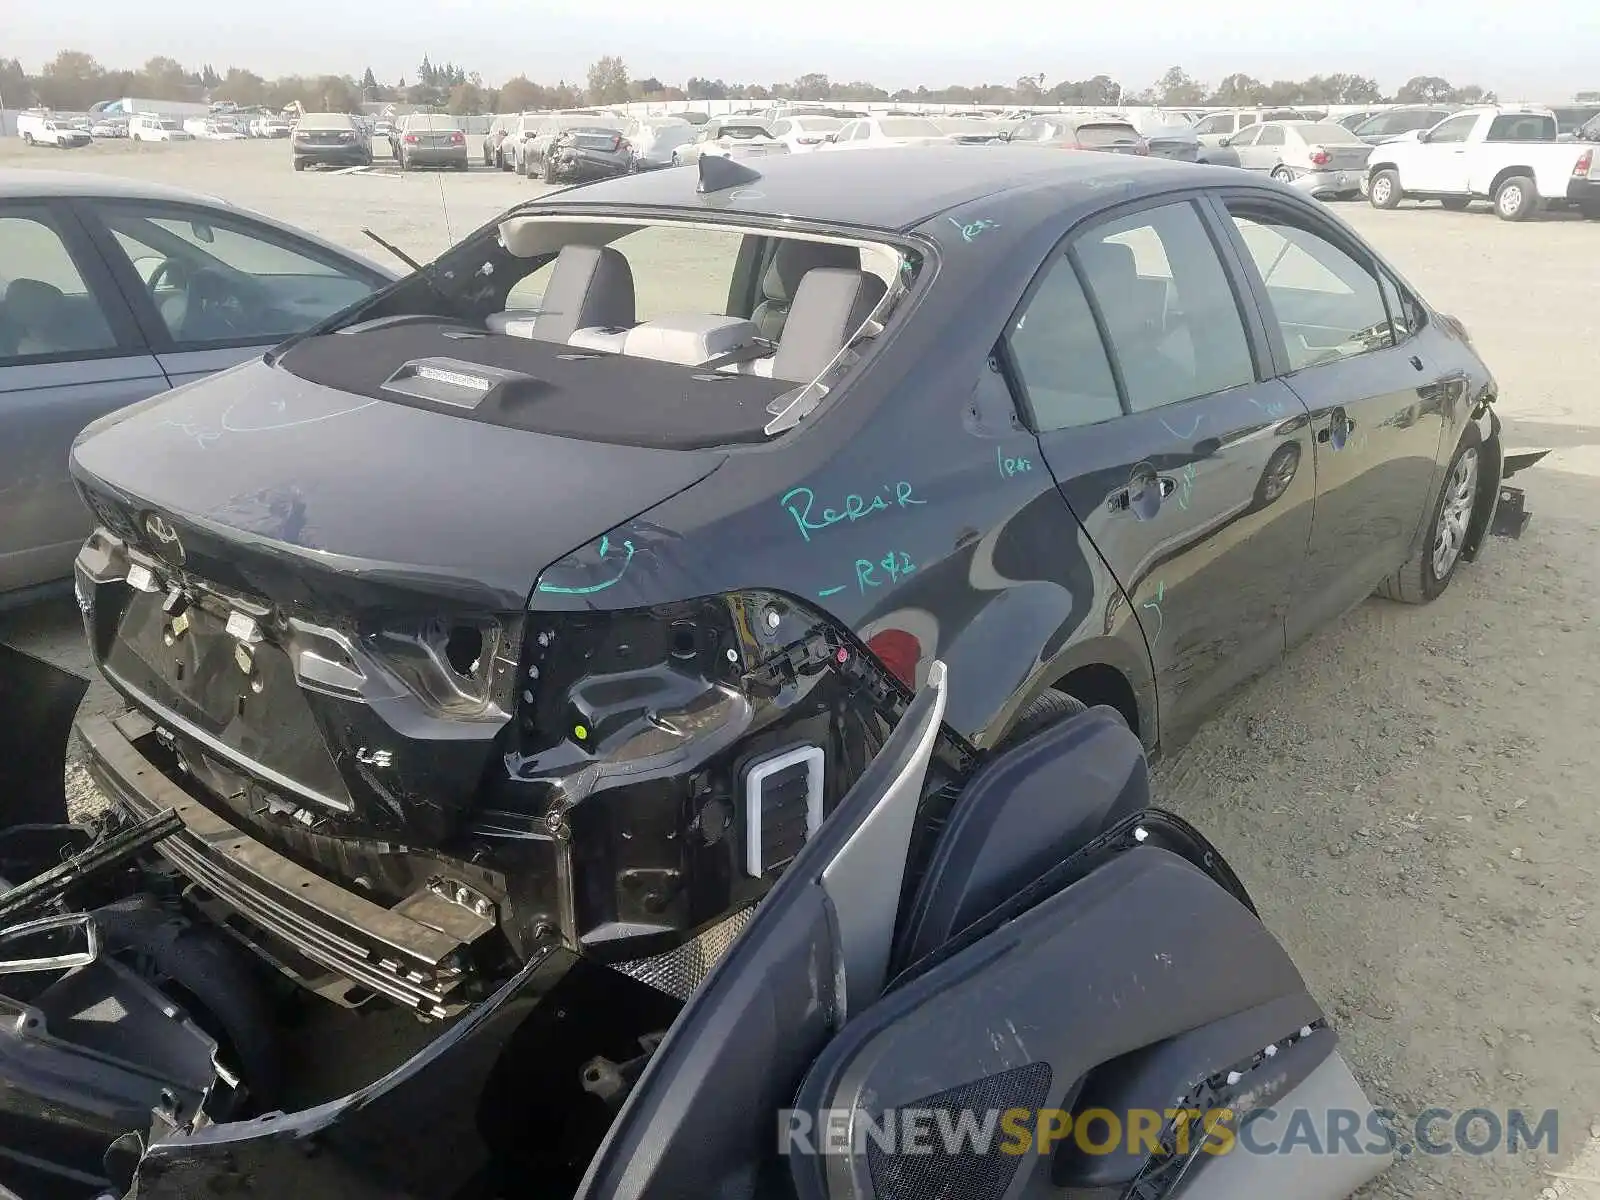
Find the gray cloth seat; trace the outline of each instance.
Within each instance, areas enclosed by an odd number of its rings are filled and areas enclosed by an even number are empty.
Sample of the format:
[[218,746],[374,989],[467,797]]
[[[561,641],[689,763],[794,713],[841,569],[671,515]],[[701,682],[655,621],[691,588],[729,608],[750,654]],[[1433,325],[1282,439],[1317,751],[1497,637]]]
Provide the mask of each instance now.
[[11,281],[5,292],[5,312],[16,339],[15,354],[24,355],[59,353],[78,348],[73,343],[74,339],[62,337],[70,328],[64,293],[53,285],[29,278],[19,278]]
[[860,250],[847,246],[785,238],[778,242],[777,248],[762,277],[763,299],[751,314],[759,336],[768,341],[776,342],[782,337],[785,324],[797,292],[808,273],[816,269],[829,268],[859,269],[861,262]]
[[567,343],[579,329],[624,329],[636,325],[635,286],[628,259],[614,248],[576,245],[563,246],[555,263],[537,315],[533,319],[527,335],[539,340]]
[[855,334],[886,293],[885,283],[877,276],[859,269],[815,268],[807,272],[796,291],[771,363],[771,378],[796,383],[808,383],[822,373]]
[[1079,257],[1111,341],[1135,412],[1175,403],[1199,394],[1192,349],[1185,345],[1186,333],[1165,329],[1166,282],[1139,276],[1134,249],[1123,243],[1089,239],[1078,247]]

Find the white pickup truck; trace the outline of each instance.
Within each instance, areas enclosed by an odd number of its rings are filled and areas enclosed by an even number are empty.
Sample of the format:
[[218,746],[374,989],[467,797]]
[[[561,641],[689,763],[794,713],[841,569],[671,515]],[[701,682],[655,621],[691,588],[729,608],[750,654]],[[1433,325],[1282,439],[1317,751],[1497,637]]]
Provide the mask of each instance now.
[[1447,209],[1464,210],[1475,200],[1489,199],[1502,220],[1524,220],[1542,207],[1576,205],[1591,219],[1600,219],[1600,145],[1558,141],[1558,120],[1549,109],[1508,106],[1478,106],[1461,111],[1412,136],[1375,146],[1367,164],[1366,191],[1373,206],[1392,209],[1403,199],[1440,200]]

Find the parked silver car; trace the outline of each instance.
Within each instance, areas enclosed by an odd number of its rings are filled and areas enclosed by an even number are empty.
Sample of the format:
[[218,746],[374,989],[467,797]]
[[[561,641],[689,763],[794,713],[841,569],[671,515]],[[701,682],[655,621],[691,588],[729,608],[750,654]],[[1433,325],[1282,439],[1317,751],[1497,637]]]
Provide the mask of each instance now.
[[[0,486],[6,518],[0,521],[0,605],[13,605],[71,576],[73,558],[93,524],[69,479],[67,461],[72,440],[84,426],[112,411],[249,359],[393,281],[394,272],[321,240],[218,199],[139,181],[57,171],[0,170],[0,428]],[[214,437],[222,434],[174,428],[174,437]]]
[[1232,155],[1241,168],[1267,173],[1318,198],[1352,198],[1358,195],[1372,148],[1348,128],[1335,122],[1272,121],[1254,125],[1230,137],[1211,153],[1212,162],[1224,163],[1226,155]]

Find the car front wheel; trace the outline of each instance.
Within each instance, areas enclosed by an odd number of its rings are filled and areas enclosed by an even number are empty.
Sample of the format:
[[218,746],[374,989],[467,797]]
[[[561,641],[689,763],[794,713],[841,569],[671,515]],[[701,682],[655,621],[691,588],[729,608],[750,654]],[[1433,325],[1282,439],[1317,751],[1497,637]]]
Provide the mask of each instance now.
[[1372,178],[1369,191],[1369,199],[1372,206],[1382,209],[1395,209],[1403,197],[1398,174],[1392,170],[1384,170],[1379,172]]
[[1482,448],[1474,426],[1457,450],[1446,473],[1444,485],[1436,501],[1421,549],[1417,556],[1379,586],[1378,594],[1401,603],[1420,604],[1434,600],[1448,587],[1459,564],[1478,502]]

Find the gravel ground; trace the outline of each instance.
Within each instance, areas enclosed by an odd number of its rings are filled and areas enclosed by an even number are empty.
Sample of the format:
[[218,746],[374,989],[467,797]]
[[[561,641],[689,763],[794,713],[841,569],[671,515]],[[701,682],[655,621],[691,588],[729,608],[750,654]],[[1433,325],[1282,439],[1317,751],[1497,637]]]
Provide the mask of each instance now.
[[[1377,1100],[1410,1115],[1431,1107],[1560,1110],[1558,1154],[1411,1156],[1369,1191],[1370,1196],[1535,1197],[1600,1195],[1548,1173],[1600,1176],[1585,1145],[1600,1107],[1600,911],[1595,892],[1600,826],[1591,788],[1600,754],[1592,741],[1600,682],[1596,595],[1600,595],[1600,440],[1598,227],[1560,216],[1512,226],[1480,210],[1458,215],[1421,205],[1384,213],[1353,203],[1338,208],[1436,304],[1462,318],[1499,378],[1510,446],[1556,448],[1544,465],[1519,477],[1535,519],[1521,542],[1496,539],[1437,604],[1415,609],[1372,600],[1292,654],[1282,667],[1229,699],[1195,740],[1156,768],[1162,802],[1200,824],[1219,843],[1337,1023],[1354,1066]],[[476,167],[467,175],[369,173],[292,173],[285,144],[234,143],[167,146],[100,145],[68,154],[5,145],[0,163],[109,171],[208,191],[304,226],[365,254],[383,254],[359,230],[367,224],[417,257],[430,256],[511,204],[538,194],[539,185]],[[72,614],[58,608],[11,616],[0,636],[61,662],[84,665]]]

